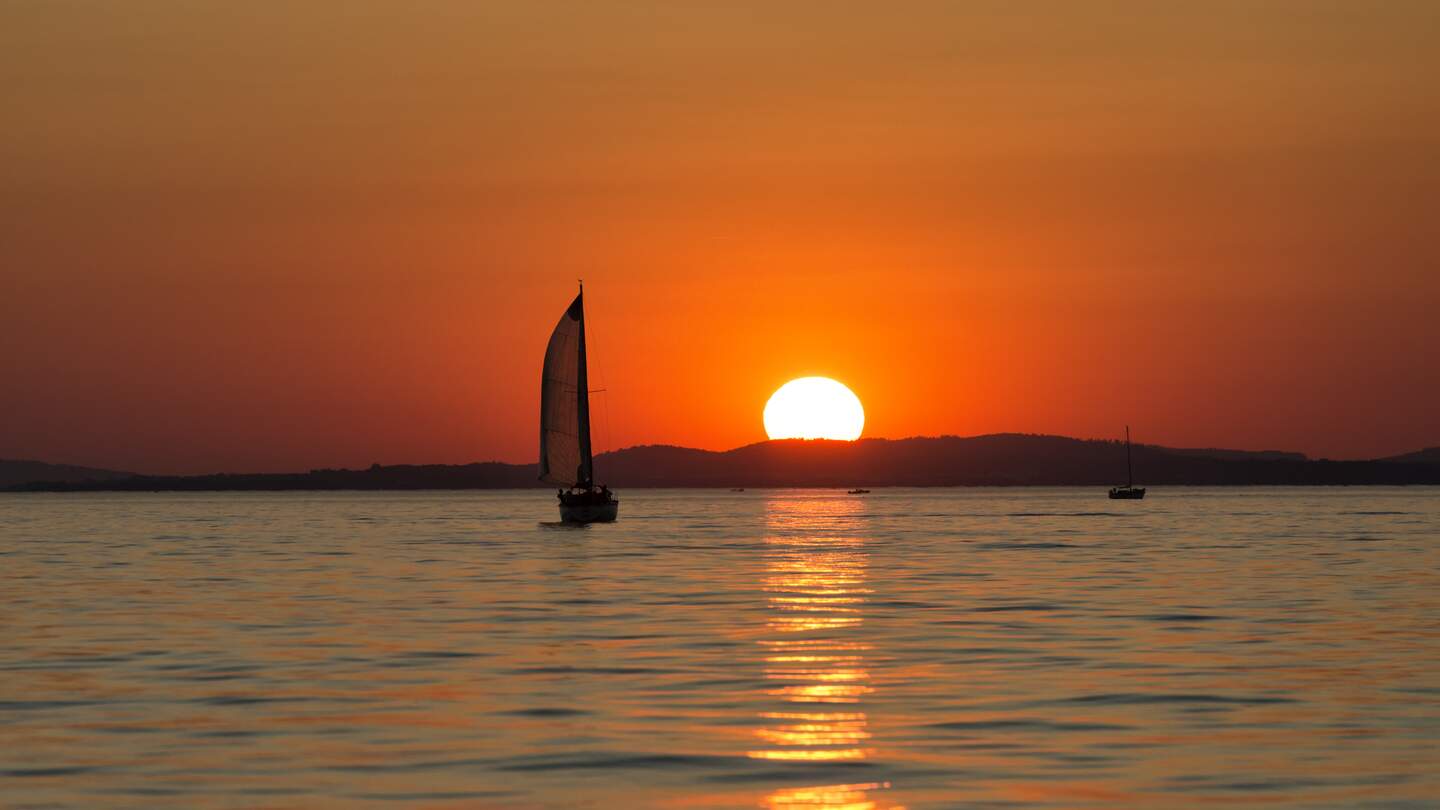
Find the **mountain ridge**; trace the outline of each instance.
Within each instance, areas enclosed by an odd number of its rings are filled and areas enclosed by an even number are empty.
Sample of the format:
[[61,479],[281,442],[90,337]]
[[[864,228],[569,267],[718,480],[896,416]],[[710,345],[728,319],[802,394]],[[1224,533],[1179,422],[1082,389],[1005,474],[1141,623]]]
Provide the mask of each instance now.
[[136,473],[74,465],[58,464],[26,459],[0,459],[0,488],[4,488],[36,481],[77,482],[125,479],[136,476]]
[[[965,437],[956,436],[862,439],[852,442],[817,440],[771,440],[719,452],[653,443],[603,453],[595,459],[600,480],[616,488],[646,488],[964,486],[1105,486],[1124,482],[1124,442],[1037,434],[1002,433]],[[367,469],[318,469],[300,473],[219,474],[191,476],[136,476],[101,480],[31,481],[8,485],[10,491],[74,491],[375,490],[535,488],[552,486],[538,482],[536,465],[489,461],[457,465],[374,465]],[[1367,461],[1312,460],[1297,452],[1175,448],[1139,444],[1132,446],[1138,485],[1287,485],[1440,484],[1440,463],[1396,460],[1431,452]]]
[[1440,464],[1440,446],[1421,449],[1414,452],[1377,459],[1380,461],[1398,463],[1415,463]]

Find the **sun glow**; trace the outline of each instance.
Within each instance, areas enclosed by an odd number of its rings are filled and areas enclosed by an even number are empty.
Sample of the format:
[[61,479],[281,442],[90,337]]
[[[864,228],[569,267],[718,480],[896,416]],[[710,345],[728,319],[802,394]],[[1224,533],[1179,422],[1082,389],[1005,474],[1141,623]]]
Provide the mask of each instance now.
[[765,429],[770,439],[799,438],[804,439],[856,440],[861,434],[864,423],[864,411],[858,398],[843,384],[825,377],[807,377],[793,380],[776,390],[765,406],[763,417]]

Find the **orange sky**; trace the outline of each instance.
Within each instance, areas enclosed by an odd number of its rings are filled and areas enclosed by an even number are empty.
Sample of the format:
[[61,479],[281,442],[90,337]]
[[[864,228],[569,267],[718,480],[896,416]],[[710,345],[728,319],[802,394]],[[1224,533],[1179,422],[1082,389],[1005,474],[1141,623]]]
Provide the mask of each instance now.
[[587,279],[599,447],[659,442],[720,449],[762,439],[766,397],[788,378],[818,373],[845,381],[866,404],[868,437],[1020,431],[1115,437],[1129,421],[1138,440],[1173,445],[1292,449],[1339,458],[1384,455],[1440,443],[1440,93],[1440,5],[1433,2],[1039,3],[470,3],[76,3],[36,0],[0,9],[0,381],[0,455],[167,473],[535,458],[540,355],[579,275]]

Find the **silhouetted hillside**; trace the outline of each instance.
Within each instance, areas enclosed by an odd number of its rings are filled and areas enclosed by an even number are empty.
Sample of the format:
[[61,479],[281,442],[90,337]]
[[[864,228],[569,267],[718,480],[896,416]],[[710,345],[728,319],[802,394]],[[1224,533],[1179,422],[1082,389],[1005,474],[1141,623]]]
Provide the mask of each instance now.
[[1185,449],[1167,448],[1156,448],[1172,454],[1196,456],[1243,461],[1259,460],[1282,461],[1307,461],[1307,456],[1303,453],[1273,450],[1255,451],[1222,449],[1216,448],[1189,448]]
[[[602,456],[596,469],[615,486],[733,487],[800,486],[843,487],[868,486],[1082,485],[1107,486],[1125,482],[1125,450],[1122,442],[1017,434],[996,434],[987,436],[860,440],[854,443],[792,440],[764,442],[718,453],[663,446],[638,447]],[[1137,483],[1159,485],[1440,483],[1440,465],[1428,469],[1371,461],[1342,462],[1310,461],[1300,454],[1222,450],[1177,450],[1138,444],[1132,448]]]
[[[1125,482],[1124,443],[1040,435],[996,434],[984,436],[862,440],[854,442],[788,440],[763,442],[721,452],[657,445],[635,447],[600,455],[595,462],[598,477],[613,487],[830,487],[1029,485],[1080,485],[1101,487]],[[1312,461],[1299,454],[1221,450],[1169,449],[1145,444],[1132,447],[1137,485],[1243,485],[1440,484],[1440,464],[1417,461]],[[308,473],[216,475],[180,477],[137,477],[118,480],[23,484],[14,490],[106,490],[473,489],[541,487],[535,466],[489,462],[464,465],[376,465],[364,470],[314,470]]]
[[1402,463],[1440,464],[1440,447],[1432,447],[1418,451],[1397,456],[1380,459],[1380,461]]
[[0,488],[40,481],[61,482],[108,481],[133,477],[133,473],[77,466],[53,464],[30,460],[12,460],[0,459]]
[[376,465],[364,470],[319,469],[304,473],[219,474],[190,476],[136,476],[122,480],[71,482],[33,482],[8,488],[23,491],[217,491],[310,490],[398,490],[527,488],[541,485],[536,479],[536,465],[515,465],[496,462],[485,462],[462,465]]

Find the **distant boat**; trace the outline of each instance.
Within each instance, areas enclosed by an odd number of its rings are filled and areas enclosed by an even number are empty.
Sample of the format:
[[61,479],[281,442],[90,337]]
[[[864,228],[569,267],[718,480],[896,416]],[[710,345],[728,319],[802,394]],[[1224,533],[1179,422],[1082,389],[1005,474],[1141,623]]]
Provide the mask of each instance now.
[[734,488],[731,488],[730,492],[743,492],[746,490],[742,487],[738,487]]
[[1133,482],[1133,470],[1131,460],[1130,438],[1128,424],[1126,430],[1127,474],[1127,484],[1123,487],[1112,487],[1109,491],[1109,499],[1144,499],[1147,490],[1142,487],[1134,487]]
[[618,515],[618,500],[608,488],[594,484],[582,283],[579,293],[560,320],[550,338],[545,355],[541,389],[540,480],[562,486],[558,494],[561,521],[573,523],[614,522]]
[[866,494],[870,493],[870,489],[856,488],[856,489],[847,490],[847,494]]

